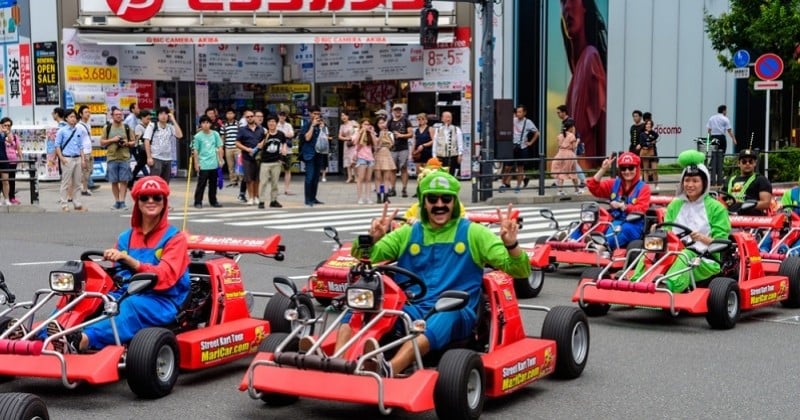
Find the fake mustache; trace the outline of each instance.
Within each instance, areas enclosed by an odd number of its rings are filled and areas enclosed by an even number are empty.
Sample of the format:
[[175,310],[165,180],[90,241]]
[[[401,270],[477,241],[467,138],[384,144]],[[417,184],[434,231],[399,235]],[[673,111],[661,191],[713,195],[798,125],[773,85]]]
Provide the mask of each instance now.
[[434,214],[446,214],[450,212],[450,210],[448,207],[444,207],[439,206],[431,208],[431,213]]

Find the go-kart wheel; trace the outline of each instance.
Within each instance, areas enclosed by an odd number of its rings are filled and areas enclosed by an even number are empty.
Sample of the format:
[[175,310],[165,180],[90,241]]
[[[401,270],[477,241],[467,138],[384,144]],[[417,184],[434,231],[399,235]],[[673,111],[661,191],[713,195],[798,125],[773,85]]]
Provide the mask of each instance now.
[[438,365],[438,376],[434,390],[434,402],[437,415],[439,419],[478,419],[481,415],[485,400],[485,372],[481,358],[476,352],[465,349],[452,349],[444,353]]
[[789,283],[788,298],[780,302],[782,306],[790,308],[796,308],[800,307],[800,256],[788,256],[781,264],[779,270],[778,275],[788,277]]
[[725,277],[716,277],[709,283],[708,312],[706,316],[707,321],[712,329],[730,329],[734,327],[738,319],[740,311],[740,303],[739,288],[737,282],[733,279]]
[[[260,397],[263,402],[271,406],[284,406],[289,405],[297,401],[299,397],[278,393],[270,393],[262,392]],[[277,349],[279,345],[289,334],[279,332],[277,333],[273,332],[264,339],[259,346],[258,351],[261,352],[268,352],[273,353]],[[284,349],[286,351],[298,351],[298,341],[295,337]]]
[[545,275],[543,270],[539,269],[531,269],[530,275],[526,278],[520,278],[514,279],[514,284],[515,292],[518,298],[522,298],[524,299],[537,297],[542,290],[544,283],[544,279]]
[[[638,258],[642,251],[641,251],[644,247],[644,240],[637,239],[628,243],[627,248],[625,263],[623,269],[627,268]],[[640,251],[633,251],[637,249]]]
[[49,420],[49,414],[45,403],[38,396],[27,393],[12,392],[0,394],[0,419],[9,420]]
[[[589,317],[597,317],[606,315],[610,309],[610,304],[584,303],[579,302],[580,309]],[[579,281],[586,279],[590,279],[597,280],[604,268],[596,267],[591,267],[584,270]]]
[[126,372],[128,385],[132,392],[141,398],[148,399],[160,398],[171,393],[179,374],[178,349],[176,337],[171,331],[163,328],[146,328],[139,331],[134,337],[128,347],[126,361]]
[[[308,295],[300,293],[296,297],[296,301],[277,293],[269,299],[264,311],[263,319],[270,323],[270,330],[272,333],[279,332],[289,333],[293,330],[292,322],[286,319],[285,314],[288,309],[297,309],[299,319],[306,320],[315,318],[315,313],[313,303]],[[313,334],[314,329],[314,325],[307,325],[307,331],[303,331],[303,335],[308,335]]]
[[541,338],[556,340],[556,359],[555,376],[570,379],[579,377],[584,369],[588,358],[590,343],[590,332],[587,318],[581,311],[574,307],[562,306],[556,306],[549,311],[543,322]]

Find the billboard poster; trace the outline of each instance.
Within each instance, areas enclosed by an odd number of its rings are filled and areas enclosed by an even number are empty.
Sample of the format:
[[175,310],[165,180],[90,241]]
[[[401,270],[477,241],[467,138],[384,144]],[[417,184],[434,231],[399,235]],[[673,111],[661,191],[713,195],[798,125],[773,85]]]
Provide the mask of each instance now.
[[546,107],[547,123],[545,127],[544,137],[547,141],[547,156],[554,156],[557,150],[556,137],[560,131],[561,121],[557,116],[555,110],[560,105],[566,105],[569,116],[574,119],[578,134],[586,149],[586,156],[606,155],[607,71],[607,42],[608,0],[549,0],[547,10],[547,96]]
[[38,42],[33,44],[33,61],[35,100],[35,105],[59,105],[59,82],[57,42]]

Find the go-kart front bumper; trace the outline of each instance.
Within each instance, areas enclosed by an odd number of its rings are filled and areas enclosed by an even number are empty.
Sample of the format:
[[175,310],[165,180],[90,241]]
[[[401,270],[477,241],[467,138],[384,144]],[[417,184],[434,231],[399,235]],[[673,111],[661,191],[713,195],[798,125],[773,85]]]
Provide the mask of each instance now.
[[73,387],[77,380],[91,384],[103,384],[119,381],[119,368],[125,348],[121,346],[111,345],[95,353],[87,354],[62,354],[49,350],[44,350],[39,354],[24,355],[20,354],[0,354],[0,375],[16,377],[32,377],[56,379],[61,379],[65,386]]

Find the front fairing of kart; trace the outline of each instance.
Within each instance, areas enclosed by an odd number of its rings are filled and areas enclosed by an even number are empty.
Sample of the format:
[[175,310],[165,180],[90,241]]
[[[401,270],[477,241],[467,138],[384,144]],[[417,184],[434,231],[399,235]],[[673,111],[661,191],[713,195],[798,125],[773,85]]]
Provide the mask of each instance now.
[[85,382],[89,384],[104,384],[119,381],[119,366],[122,361],[125,348],[121,346],[111,345],[95,353],[87,354],[69,354],[63,355],[50,350],[44,350],[39,354],[0,354],[0,376],[21,377],[31,377],[55,379],[61,379],[65,386],[72,388],[77,381]]

